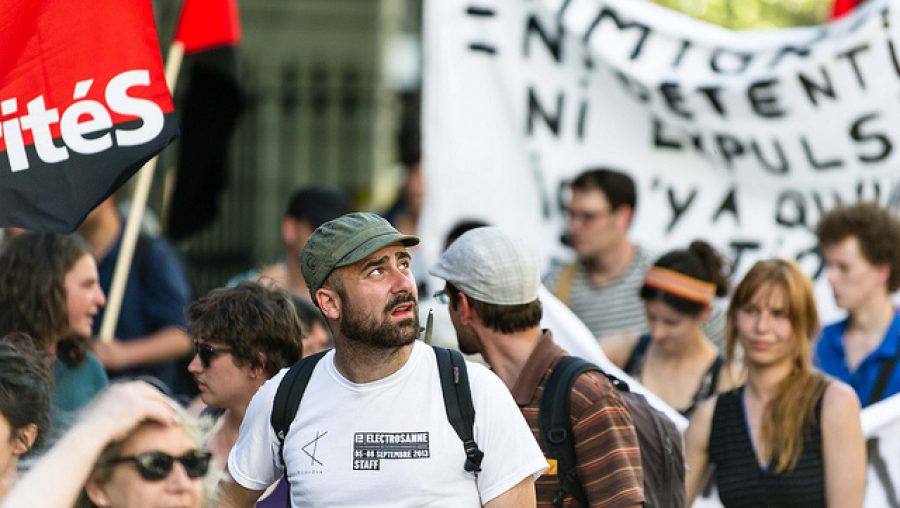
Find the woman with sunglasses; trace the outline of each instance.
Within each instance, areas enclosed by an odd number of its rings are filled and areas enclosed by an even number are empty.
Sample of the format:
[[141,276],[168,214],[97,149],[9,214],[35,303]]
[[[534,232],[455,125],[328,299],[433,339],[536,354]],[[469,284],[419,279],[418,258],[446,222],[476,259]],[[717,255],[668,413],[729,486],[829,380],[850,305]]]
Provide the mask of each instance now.
[[688,470],[686,481],[689,503],[697,495],[709,465],[714,464],[720,500],[727,507],[776,506],[805,507],[861,507],[864,495],[866,458],[860,419],[860,404],[853,390],[841,382],[829,378],[812,368],[810,346],[819,326],[811,282],[794,262],[777,259],[757,262],[736,288],[727,316],[726,355],[733,359],[737,344],[742,347],[747,371],[746,384],[701,403],[692,418],[685,436],[685,447]]
[[52,419],[55,430],[62,430],[67,427],[76,412],[109,383],[106,374],[96,357],[90,352],[88,343],[94,318],[106,301],[99,283],[96,264],[88,246],[77,234],[68,236],[43,233],[23,233],[9,240],[0,253],[0,335],[15,332],[22,332],[33,338],[36,344],[48,357],[53,366],[54,389]]
[[[285,290],[255,282],[242,281],[236,287],[215,289],[188,307],[188,333],[195,341],[196,354],[187,368],[197,381],[203,403],[208,406],[204,413],[217,418],[206,443],[213,454],[215,469],[224,471],[229,453],[237,439],[241,423],[251,399],[260,386],[282,369],[290,366],[301,358],[302,329],[293,301]],[[259,502],[257,506],[284,506],[287,495],[286,485],[282,480],[281,485]]]
[[200,447],[200,437],[195,420],[182,411],[175,402],[147,383],[131,382],[113,384],[93,402],[82,416],[21,480],[4,501],[4,507],[83,508],[89,507],[132,508],[155,506],[174,506],[198,508],[206,505],[210,453]]
[[688,418],[698,403],[717,392],[730,389],[737,385],[742,374],[739,366],[726,363],[718,347],[704,334],[704,324],[711,314],[714,297],[727,294],[729,284],[724,260],[710,245],[702,241],[693,241],[687,249],[670,251],[658,259],[648,271],[640,291],[640,296],[644,303],[649,331],[643,335],[623,334],[602,338],[600,342],[608,358],[668,404]]

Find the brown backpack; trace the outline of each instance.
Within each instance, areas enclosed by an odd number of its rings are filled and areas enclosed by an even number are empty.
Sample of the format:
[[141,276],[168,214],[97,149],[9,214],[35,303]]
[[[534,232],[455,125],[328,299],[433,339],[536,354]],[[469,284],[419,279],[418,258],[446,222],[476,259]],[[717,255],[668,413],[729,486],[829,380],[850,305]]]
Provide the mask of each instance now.
[[605,372],[598,366],[578,357],[568,356],[562,358],[553,370],[546,384],[542,397],[539,417],[543,449],[548,457],[556,459],[560,484],[554,504],[560,507],[566,495],[570,495],[583,507],[590,506],[585,492],[577,475],[573,433],[571,428],[569,403],[572,387],[578,376],[587,371],[598,371],[605,375],[619,392],[632,418],[639,444],[644,484],[644,506],[681,508],[685,507],[685,464],[682,437],[674,423],[664,414],[651,406],[644,396],[630,391],[627,383]]

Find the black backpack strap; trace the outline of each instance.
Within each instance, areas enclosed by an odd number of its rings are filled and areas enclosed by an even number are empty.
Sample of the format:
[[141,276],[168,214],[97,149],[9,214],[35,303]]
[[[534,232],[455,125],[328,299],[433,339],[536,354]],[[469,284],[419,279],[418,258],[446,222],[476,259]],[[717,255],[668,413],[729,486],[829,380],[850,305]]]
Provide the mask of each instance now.
[[544,387],[539,414],[541,437],[545,453],[551,458],[557,460],[557,473],[559,480],[559,487],[553,501],[554,506],[562,507],[565,496],[570,495],[583,507],[590,507],[587,495],[577,475],[574,437],[570,417],[570,396],[572,388],[578,376],[587,371],[602,371],[599,367],[581,358],[573,356],[565,356],[557,363]]
[[465,361],[461,353],[454,350],[433,346],[438,368],[445,408],[449,422],[463,443],[466,456],[465,470],[477,475],[481,470],[481,463],[484,455],[475,442],[473,432],[475,413],[470,390]]
[[875,384],[868,400],[866,406],[870,405],[881,400],[887,387],[888,382],[896,367],[900,358],[900,347],[899,345],[896,354],[892,357],[882,363]]
[[[306,388],[317,363],[329,350],[325,350],[297,361],[288,371],[280,382],[274,399],[272,412],[270,421],[279,442],[279,457],[284,470],[284,476],[288,486],[288,492],[290,492],[290,483],[286,464],[284,460],[284,441],[297,412]],[[288,494],[287,506],[290,506],[290,494]]]
[[639,369],[640,365],[652,339],[650,334],[648,333],[640,336],[638,341],[628,358],[625,367],[623,371],[631,375],[637,374],[636,370]]

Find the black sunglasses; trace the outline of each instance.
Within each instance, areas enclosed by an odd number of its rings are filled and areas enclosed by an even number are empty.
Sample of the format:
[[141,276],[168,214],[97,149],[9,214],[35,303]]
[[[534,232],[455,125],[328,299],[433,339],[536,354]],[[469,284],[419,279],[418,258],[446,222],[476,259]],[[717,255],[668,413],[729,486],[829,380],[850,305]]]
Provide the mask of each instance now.
[[204,368],[208,368],[211,360],[216,354],[223,353],[229,353],[233,352],[233,348],[216,348],[204,343],[196,342],[195,340],[195,352],[199,357]]
[[190,478],[199,478],[205,476],[208,472],[211,456],[211,452],[204,450],[194,449],[178,457],[175,457],[159,451],[152,451],[130,456],[119,457],[106,462],[110,465],[125,462],[133,462],[140,476],[145,480],[156,481],[166,478],[170,474],[176,460],[181,463]]

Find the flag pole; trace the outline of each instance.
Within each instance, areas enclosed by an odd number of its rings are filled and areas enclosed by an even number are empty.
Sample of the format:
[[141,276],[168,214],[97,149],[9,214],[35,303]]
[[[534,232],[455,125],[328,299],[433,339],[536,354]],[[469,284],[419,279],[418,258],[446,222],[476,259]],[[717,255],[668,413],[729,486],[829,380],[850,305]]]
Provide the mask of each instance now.
[[[158,153],[144,164],[138,173],[138,177],[121,241],[112,282],[109,293],[99,336],[102,341],[109,342],[113,340],[119,316],[128,274],[131,265],[143,215],[145,210],[158,158]],[[174,90],[184,53],[183,43],[176,40],[170,46],[165,68],[166,81],[171,94]]]

